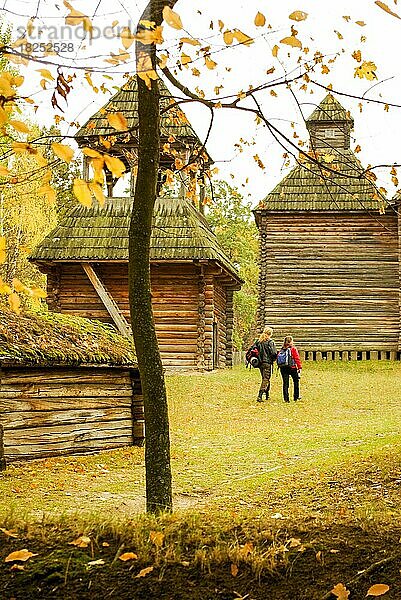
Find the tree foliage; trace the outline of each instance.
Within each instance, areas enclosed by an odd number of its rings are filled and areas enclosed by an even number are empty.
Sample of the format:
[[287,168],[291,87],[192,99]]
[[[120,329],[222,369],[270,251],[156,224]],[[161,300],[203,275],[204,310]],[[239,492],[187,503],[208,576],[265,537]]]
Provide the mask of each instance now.
[[233,263],[237,266],[240,276],[244,282],[240,291],[234,292],[234,322],[233,341],[237,350],[241,350],[248,346],[253,336],[256,322],[258,267],[258,236],[252,213],[252,202],[246,203],[237,188],[230,186],[226,181],[219,181],[214,184],[213,201],[209,204],[207,217],[221,245]]

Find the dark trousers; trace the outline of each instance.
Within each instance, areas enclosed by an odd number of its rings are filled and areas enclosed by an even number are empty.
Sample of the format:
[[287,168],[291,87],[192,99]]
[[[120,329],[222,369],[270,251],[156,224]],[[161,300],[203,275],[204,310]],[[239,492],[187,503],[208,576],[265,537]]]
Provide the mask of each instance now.
[[269,396],[270,386],[270,382],[272,370],[272,365],[267,363],[261,363],[263,364],[259,367],[260,369],[262,379],[260,388],[260,392],[265,392],[266,394],[266,398],[270,397]]
[[298,400],[299,396],[300,396],[299,391],[299,377],[297,369],[288,366],[280,367],[281,374],[283,381],[283,393],[284,401],[289,402],[289,382],[291,377],[293,381],[294,391],[294,400]]

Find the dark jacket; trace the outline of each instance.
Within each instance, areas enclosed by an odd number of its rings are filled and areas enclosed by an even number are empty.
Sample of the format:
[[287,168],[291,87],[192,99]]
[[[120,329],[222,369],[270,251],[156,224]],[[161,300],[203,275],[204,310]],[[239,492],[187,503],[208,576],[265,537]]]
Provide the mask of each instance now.
[[261,363],[273,364],[277,357],[277,352],[274,340],[270,339],[262,342],[258,340],[256,342],[258,346],[260,354],[259,353]]

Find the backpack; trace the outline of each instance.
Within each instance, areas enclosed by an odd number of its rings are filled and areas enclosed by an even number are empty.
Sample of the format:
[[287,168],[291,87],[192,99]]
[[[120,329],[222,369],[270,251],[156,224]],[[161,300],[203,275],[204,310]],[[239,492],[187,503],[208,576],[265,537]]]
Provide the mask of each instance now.
[[260,366],[260,351],[258,346],[255,342],[247,351],[245,357],[245,361],[246,367],[250,366],[256,368]]
[[290,366],[291,367],[295,366],[295,362],[292,356],[290,347],[286,348],[281,348],[277,356],[277,363],[278,367],[286,366]]

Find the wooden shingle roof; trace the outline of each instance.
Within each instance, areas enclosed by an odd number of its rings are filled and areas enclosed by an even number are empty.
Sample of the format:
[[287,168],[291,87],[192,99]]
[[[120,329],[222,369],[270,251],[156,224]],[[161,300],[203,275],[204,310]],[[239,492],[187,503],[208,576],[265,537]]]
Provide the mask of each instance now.
[[349,111],[347,111],[335,97],[329,93],[315,109],[306,121],[308,124],[316,122],[349,122],[349,124],[353,125],[354,121]]
[[79,317],[48,312],[39,313],[27,312],[17,315],[5,306],[0,305],[0,365],[85,365],[136,366],[136,360],[135,351],[132,343],[117,333],[114,328],[110,325]]
[[[82,126],[74,136],[79,146],[90,145],[97,141],[99,136],[113,136],[117,142],[124,143],[137,136],[138,120],[138,98],[136,77],[131,77],[115,95]],[[202,144],[182,110],[177,106],[161,114],[161,136],[164,143],[171,135],[184,144],[197,145],[202,146]],[[131,133],[119,132],[110,126],[106,115],[114,112],[121,112],[127,120],[127,128]],[[175,100],[163,81],[159,79],[161,112],[165,109]]]
[[[310,160],[304,159],[302,163],[297,165],[259,204],[256,209],[296,211],[321,210],[375,210],[379,208],[378,192],[374,184],[365,177],[355,177],[363,172],[363,167],[351,149],[331,149],[326,151],[319,156],[320,166]],[[324,169],[325,159],[331,161],[326,164],[332,169],[338,169],[335,174]]]
[[[96,203],[90,209],[79,204],[73,208],[64,216],[59,224],[38,246],[31,254],[30,259],[34,262],[46,263],[56,261],[68,262],[75,261],[128,261],[128,232],[133,198],[108,198],[103,208]],[[237,271],[220,246],[216,237],[207,221],[188,200],[177,198],[157,198],[155,206],[151,242],[150,259],[156,261],[168,261],[209,260],[217,262],[239,283],[240,279]]]

